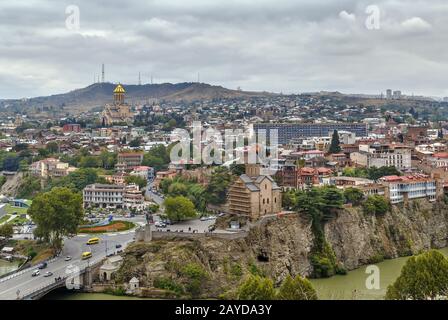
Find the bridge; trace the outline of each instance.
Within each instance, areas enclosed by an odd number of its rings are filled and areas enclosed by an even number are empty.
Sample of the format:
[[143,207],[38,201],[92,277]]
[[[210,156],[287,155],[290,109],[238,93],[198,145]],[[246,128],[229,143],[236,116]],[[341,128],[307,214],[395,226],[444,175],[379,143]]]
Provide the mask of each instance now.
[[[41,298],[50,292],[58,288],[65,288],[73,290],[79,290],[85,287],[89,287],[92,283],[94,270],[103,264],[104,257],[93,261],[89,261],[79,266],[73,265],[76,268],[67,268],[65,276],[55,278],[51,277],[52,280],[45,281],[38,286],[31,288],[27,291],[18,293],[16,299],[23,300],[36,300]],[[67,270],[75,271],[67,273]]]
[[[57,288],[65,286],[70,289],[77,290],[88,287],[92,282],[95,269],[100,265],[107,255],[116,253],[119,246],[122,251],[127,245],[133,241],[134,231],[125,231],[116,233],[97,235],[100,239],[100,243],[95,245],[90,246],[85,243],[90,235],[79,235],[73,238],[65,239],[64,246],[61,255],[48,261],[45,269],[40,270],[41,274],[33,277],[32,274],[36,267],[31,267],[8,275],[4,277],[0,278],[0,300],[38,299]],[[81,260],[81,254],[86,251],[92,252],[92,258],[85,260]],[[47,271],[53,274],[48,277],[43,276]],[[71,257],[70,261],[66,261],[67,256]]]

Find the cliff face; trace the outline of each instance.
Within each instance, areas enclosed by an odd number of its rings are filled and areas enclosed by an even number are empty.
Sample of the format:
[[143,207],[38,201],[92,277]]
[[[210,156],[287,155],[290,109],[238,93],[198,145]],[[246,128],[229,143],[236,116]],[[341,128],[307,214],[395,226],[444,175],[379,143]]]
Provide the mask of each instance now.
[[395,258],[401,256],[413,254],[432,248],[440,248],[448,246],[448,206],[443,203],[437,203],[433,204],[422,200],[417,200],[404,205],[393,206],[392,211],[383,216],[366,215],[359,209],[347,209],[340,213],[336,219],[327,223],[325,227],[326,240],[331,244],[338,260],[349,270],[356,268],[364,264],[385,258]]
[[[252,228],[247,238],[236,240],[206,238],[198,240],[185,240],[153,241],[149,243],[135,243],[125,251],[125,261],[117,276],[118,282],[126,282],[135,275],[139,278],[141,286],[175,290],[181,295],[216,297],[225,292],[232,293],[245,274],[252,273],[264,274],[272,277],[278,285],[287,274],[309,276],[313,270],[309,260],[314,241],[310,220],[300,215],[290,215],[261,223]],[[391,212],[379,217],[364,214],[360,208],[349,208],[341,211],[336,218],[326,223],[324,231],[327,241],[333,249],[337,259],[346,269],[350,270],[365,264],[389,258],[407,255],[431,248],[440,248],[448,246],[448,206],[442,203],[432,204],[425,201],[414,201],[405,206],[395,206]],[[195,281],[193,275],[199,279],[193,289],[190,284]]]

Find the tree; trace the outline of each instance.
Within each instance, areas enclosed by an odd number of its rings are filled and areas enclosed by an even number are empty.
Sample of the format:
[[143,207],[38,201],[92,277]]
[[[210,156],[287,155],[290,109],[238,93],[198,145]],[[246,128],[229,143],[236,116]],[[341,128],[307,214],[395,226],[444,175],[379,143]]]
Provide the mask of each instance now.
[[153,147],[148,151],[148,152],[144,154],[144,159],[143,157],[142,165],[146,166],[150,166],[152,167],[157,171],[167,168],[167,166],[170,162],[170,154],[169,156],[170,147],[167,148],[163,145],[158,145]]
[[8,223],[7,223],[0,226],[0,237],[7,238],[12,238],[14,230],[13,229],[13,225]]
[[386,299],[393,300],[419,300],[434,299],[438,296],[448,296],[448,259],[442,254],[434,249],[420,255],[409,258],[403,267],[400,275],[394,283],[388,286],[386,295]]
[[140,147],[141,143],[141,139],[137,137],[137,138],[134,139],[130,141],[129,146],[133,148],[137,148]]
[[237,295],[239,300],[275,300],[276,294],[273,284],[272,280],[268,278],[255,275],[251,275],[239,286]]
[[340,146],[339,135],[337,130],[334,130],[332,137],[331,143],[330,145],[329,152],[333,154],[334,153],[339,153],[341,150]]
[[196,213],[194,205],[191,200],[185,197],[181,196],[175,197],[169,197],[164,200],[165,213],[171,221],[181,221],[187,218],[192,218],[196,216]]
[[229,168],[232,174],[238,176],[239,176],[245,173],[245,165],[243,164],[231,164]]
[[377,215],[382,215],[389,211],[391,207],[390,203],[385,197],[378,195],[371,195],[373,196],[369,196],[363,204],[363,209],[365,213]]
[[211,176],[210,181],[207,187],[206,192],[207,200],[209,203],[217,205],[222,204],[226,201],[227,190],[233,180],[233,178],[230,172],[227,168],[223,167],[219,167],[214,170]]
[[69,236],[74,235],[78,232],[78,227],[82,220],[84,213],[82,203],[82,198],[81,194],[72,192],[70,189],[64,187],[62,188],[54,188],[48,192],[42,193],[36,196],[31,206],[27,212],[36,224],[35,235],[51,245],[56,252],[62,248],[62,240],[64,236]]
[[344,197],[347,203],[350,203],[356,206],[360,204],[364,198],[364,194],[363,193],[360,189],[351,187],[344,189]]
[[181,182],[173,182],[168,188],[168,195],[171,196],[185,196],[188,194],[188,190],[187,185]]
[[125,182],[129,184],[134,184],[138,185],[140,189],[143,189],[147,184],[147,180],[144,178],[140,176],[130,175],[125,178]]
[[297,275],[294,279],[288,275],[283,281],[280,287],[277,295],[277,299],[282,300],[317,300],[317,294],[310,281]]
[[57,142],[53,141],[48,143],[47,142],[46,149],[50,155],[51,154],[58,153],[59,151],[59,146]]

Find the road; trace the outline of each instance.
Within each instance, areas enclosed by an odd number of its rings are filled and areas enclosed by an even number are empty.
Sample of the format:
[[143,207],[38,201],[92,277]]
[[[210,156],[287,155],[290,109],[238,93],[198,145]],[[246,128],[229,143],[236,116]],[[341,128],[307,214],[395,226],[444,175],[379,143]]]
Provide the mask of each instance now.
[[[25,269],[27,271],[19,272],[14,276],[0,279],[0,300],[8,300],[17,299],[17,292],[21,296],[25,295],[37,288],[43,287],[47,284],[52,283],[56,277],[61,277],[65,276],[67,271],[73,266],[83,267],[90,262],[80,260],[82,252],[88,251],[92,251],[92,260],[97,260],[101,258],[105,258],[107,254],[122,250],[133,240],[134,234],[133,230],[128,231],[98,235],[94,235],[100,238],[99,244],[89,246],[85,242],[92,236],[88,235],[78,235],[71,238],[65,239],[63,249],[61,255],[53,261],[48,264],[47,268],[41,270],[41,274],[35,278],[31,276],[32,272],[36,267]],[[43,276],[48,270],[54,274],[48,278]],[[65,261],[66,256],[72,256],[72,261]],[[119,244],[123,247],[119,249],[114,247]]]
[[153,181],[149,181],[145,193],[145,197],[154,201],[157,205],[161,206],[164,200],[161,196],[158,195],[151,191],[151,189],[153,186]]

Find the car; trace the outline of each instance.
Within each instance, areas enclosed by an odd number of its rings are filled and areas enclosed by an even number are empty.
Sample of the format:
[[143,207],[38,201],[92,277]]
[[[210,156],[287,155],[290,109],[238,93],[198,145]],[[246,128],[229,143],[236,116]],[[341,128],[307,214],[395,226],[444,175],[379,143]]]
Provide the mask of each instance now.
[[120,244],[118,244],[114,247],[117,249],[121,248],[123,246]]
[[47,263],[45,262],[43,262],[38,265],[38,269],[45,269],[47,267]]
[[222,217],[226,215],[226,213],[222,212],[220,213],[219,213],[218,217]]
[[167,225],[163,222],[159,221],[158,220],[155,224],[155,227],[162,228],[166,228]]
[[53,273],[49,271],[45,273],[44,276],[45,277],[49,277],[53,275]]
[[40,273],[41,272],[37,269],[33,271],[32,276],[33,277],[35,277],[39,275]]
[[208,231],[211,232],[215,231],[216,230],[216,226],[215,225],[211,225],[208,227]]
[[204,216],[200,218],[200,221],[204,221],[208,220],[208,218]]
[[69,261],[73,258],[70,256],[66,256],[64,260],[67,261]]

